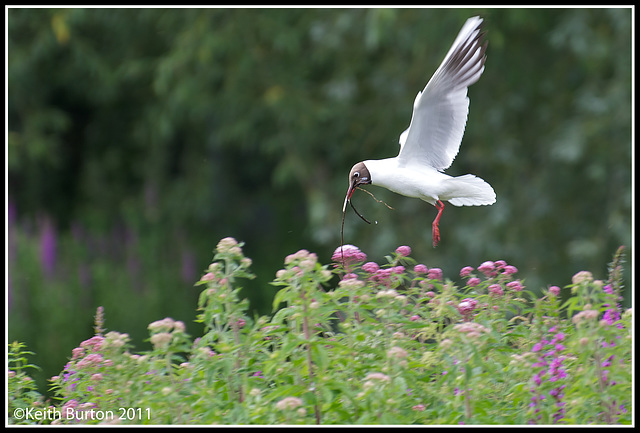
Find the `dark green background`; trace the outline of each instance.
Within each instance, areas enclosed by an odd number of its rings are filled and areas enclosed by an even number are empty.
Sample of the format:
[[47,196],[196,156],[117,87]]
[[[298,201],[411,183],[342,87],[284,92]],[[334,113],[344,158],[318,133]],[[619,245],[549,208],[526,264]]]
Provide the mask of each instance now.
[[350,167],[359,160],[395,156],[399,134],[408,126],[414,97],[436,69],[467,17],[482,15],[489,43],[485,73],[470,90],[470,114],[461,150],[448,175],[475,174],[493,184],[498,200],[492,207],[446,207],[440,226],[442,242],[435,250],[431,245],[431,224],[436,212],[432,206],[373,187],[367,189],[393,207],[391,211],[360,191],[353,198],[360,212],[379,224],[368,226],[350,212],[347,216],[344,241],[357,245],[377,263],[399,245],[411,245],[414,258],[456,280],[461,267],[501,258],[516,266],[529,289],[568,284],[575,271],[590,270],[601,279],[617,246],[631,243],[631,9],[8,9],[8,100],[9,340],[25,341],[38,355],[33,361],[45,368],[38,380],[60,372],[73,347],[92,335],[92,317],[97,306],[104,305],[107,329],[130,333],[140,350],[148,323],[168,316],[185,321],[194,336],[201,331],[193,324],[198,290],[192,286],[208,265],[218,239],[229,235],[246,242],[245,254],[253,259],[256,277],[244,290],[257,314],[268,314],[275,288],[269,285],[285,256],[303,248],[317,253],[324,264],[339,244],[341,212]]

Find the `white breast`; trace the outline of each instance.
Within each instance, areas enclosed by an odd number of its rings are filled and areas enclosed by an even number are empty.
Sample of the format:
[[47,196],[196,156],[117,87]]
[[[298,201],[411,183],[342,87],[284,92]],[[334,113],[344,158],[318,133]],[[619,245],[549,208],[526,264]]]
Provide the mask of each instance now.
[[451,178],[451,177],[428,166],[418,165],[400,165],[397,158],[387,158],[389,159],[363,161],[370,173],[373,185],[381,186],[399,194],[409,197],[419,198],[432,204],[439,198],[445,187],[444,181]]

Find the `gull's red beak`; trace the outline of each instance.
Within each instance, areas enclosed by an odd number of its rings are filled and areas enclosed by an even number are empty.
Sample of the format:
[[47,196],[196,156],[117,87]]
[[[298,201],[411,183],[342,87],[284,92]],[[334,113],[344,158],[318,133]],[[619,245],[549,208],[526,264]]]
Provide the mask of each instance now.
[[350,201],[352,196],[356,189],[356,186],[354,181],[349,187],[347,192],[343,206],[343,213],[347,212],[346,211],[346,207],[349,202]]
[[349,187],[345,199],[343,206],[343,213],[346,212],[347,203],[349,203],[353,194],[358,186],[364,184],[371,184],[371,177],[369,172],[367,168],[363,162],[359,162],[353,166],[350,172],[349,177]]

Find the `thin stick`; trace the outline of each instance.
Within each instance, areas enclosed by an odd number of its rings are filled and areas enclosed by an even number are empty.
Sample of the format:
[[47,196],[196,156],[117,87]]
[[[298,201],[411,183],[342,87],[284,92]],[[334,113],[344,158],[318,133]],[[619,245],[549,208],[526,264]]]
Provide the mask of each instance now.
[[369,191],[359,187],[356,187],[357,189],[365,192],[371,196],[376,202],[384,204],[388,209],[394,210],[395,209],[383,201],[381,200],[379,200]]
[[[347,210],[343,211],[343,215],[341,227],[341,250],[342,262],[344,266],[344,254],[343,250],[344,240],[344,226],[346,211]],[[369,191],[359,187],[356,187],[357,189],[365,192],[371,196],[376,202],[384,204],[388,209],[394,210],[394,208],[390,206],[382,200],[379,200]],[[351,200],[348,200],[355,213],[364,221],[369,224],[371,224],[371,222],[358,212]]]
[[342,263],[344,268],[344,251],[343,253],[344,238],[343,234],[344,230],[344,225],[346,212],[346,208],[343,212],[342,222],[341,229],[341,249]]
[[351,206],[357,215],[367,223],[370,224],[372,223],[369,221],[357,211],[355,207],[352,202],[351,200],[350,202]]

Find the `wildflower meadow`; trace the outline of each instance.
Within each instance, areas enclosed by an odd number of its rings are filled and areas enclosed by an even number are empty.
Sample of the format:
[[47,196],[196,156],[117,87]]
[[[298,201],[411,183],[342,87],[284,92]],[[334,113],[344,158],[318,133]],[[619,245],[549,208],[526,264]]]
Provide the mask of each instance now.
[[345,245],[334,252],[331,264],[321,264],[316,254],[303,249],[286,257],[272,284],[278,288],[271,315],[251,317],[248,300],[240,298],[243,281],[253,278],[251,260],[243,255],[243,244],[230,237],[219,241],[213,260],[196,285],[201,288],[195,320],[204,326],[203,336],[188,336],[184,323],[167,317],[147,325],[152,351],[136,351],[125,332],[103,329],[108,312],[99,307],[95,317],[95,335],[75,347],[59,374],[49,380],[56,397],[45,401],[29,375],[36,366],[30,364],[28,346],[20,342],[9,343],[8,424],[31,424],[354,425],[358,424],[423,425],[606,425],[632,424],[632,310],[620,308],[624,247],[615,252],[606,277],[599,279],[587,271],[578,272],[567,287],[549,286],[536,296],[518,276],[518,268],[500,259],[463,267],[457,275],[445,276],[440,268],[430,268],[412,259],[410,246],[401,246],[386,257],[386,263],[371,262],[357,246]]

